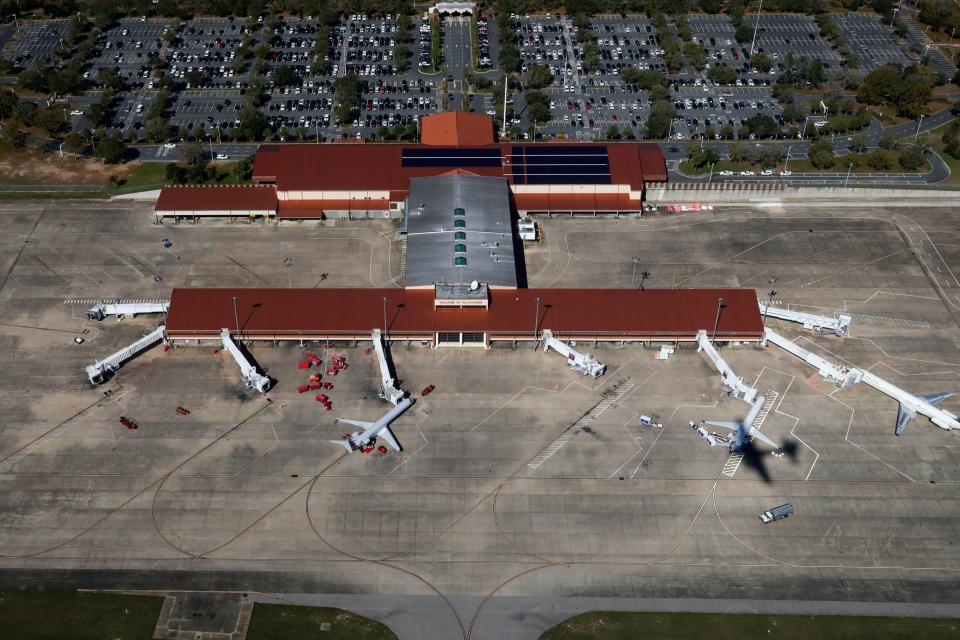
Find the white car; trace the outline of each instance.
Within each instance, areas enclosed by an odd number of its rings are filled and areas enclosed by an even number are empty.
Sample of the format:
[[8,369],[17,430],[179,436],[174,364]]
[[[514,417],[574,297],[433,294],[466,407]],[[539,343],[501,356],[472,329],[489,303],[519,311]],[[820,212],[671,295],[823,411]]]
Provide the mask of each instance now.
[[173,149],[177,147],[176,143],[173,143],[172,142],[164,144],[164,148],[169,149]]
[[72,116],[82,116],[84,113],[84,111],[80,109],[75,109],[70,112],[71,117]]
[[225,160],[230,159],[228,155],[223,153],[219,153],[215,156],[217,160]]
[[746,171],[741,171],[740,174],[742,176],[754,176],[756,172],[749,170],[744,170]]
[[779,174],[781,176],[790,176],[792,175],[792,171],[786,170],[782,171],[780,171]]
[[734,175],[734,172],[729,170],[723,170],[719,172],[720,177],[721,176],[730,176]]
[[763,170],[761,173],[762,176],[771,176],[775,173],[773,171],[768,169],[769,170]]

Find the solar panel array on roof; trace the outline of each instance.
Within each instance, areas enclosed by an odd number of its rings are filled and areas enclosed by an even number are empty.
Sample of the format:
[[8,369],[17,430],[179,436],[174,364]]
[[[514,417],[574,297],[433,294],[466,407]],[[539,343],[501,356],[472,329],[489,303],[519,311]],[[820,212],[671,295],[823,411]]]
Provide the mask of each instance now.
[[466,148],[444,149],[420,148],[408,148],[403,150],[402,157],[402,166],[410,168],[419,167],[454,168],[479,167],[499,167],[502,163],[502,157],[499,148]]
[[547,184],[611,184],[611,176],[607,148],[603,146],[575,145],[551,145],[547,146],[513,146],[509,159],[514,184],[542,185]]

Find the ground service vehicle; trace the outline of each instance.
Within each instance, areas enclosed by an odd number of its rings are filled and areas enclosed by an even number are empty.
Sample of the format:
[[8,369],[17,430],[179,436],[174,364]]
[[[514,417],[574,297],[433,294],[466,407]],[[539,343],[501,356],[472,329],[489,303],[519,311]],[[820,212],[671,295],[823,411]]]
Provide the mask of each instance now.
[[789,517],[794,511],[794,509],[790,503],[778,506],[770,510],[762,512],[759,517],[762,523],[766,524]]

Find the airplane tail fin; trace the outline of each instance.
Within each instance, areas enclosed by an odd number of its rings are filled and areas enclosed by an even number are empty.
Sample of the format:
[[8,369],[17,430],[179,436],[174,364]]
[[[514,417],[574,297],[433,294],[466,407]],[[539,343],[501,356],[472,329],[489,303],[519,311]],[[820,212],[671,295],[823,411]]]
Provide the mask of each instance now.
[[389,426],[385,426],[377,432],[377,436],[384,439],[388,443],[398,452],[402,451],[402,448],[391,431]]
[[346,449],[347,453],[351,453],[354,451],[347,440],[340,439],[338,440],[329,440],[328,442],[336,444],[342,446]]

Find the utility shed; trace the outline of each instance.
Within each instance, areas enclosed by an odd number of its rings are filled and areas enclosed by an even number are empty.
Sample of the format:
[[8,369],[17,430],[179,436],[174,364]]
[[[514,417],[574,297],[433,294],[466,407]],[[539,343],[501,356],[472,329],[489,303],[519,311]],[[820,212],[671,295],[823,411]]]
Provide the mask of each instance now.
[[276,215],[278,203],[276,189],[268,186],[169,186],[162,189],[155,209],[157,219],[168,217],[272,217]]
[[468,284],[473,281],[485,283],[492,288],[516,288],[518,283],[508,184],[505,178],[477,176],[460,169],[440,176],[411,178],[407,210],[407,251],[405,280],[407,288],[432,287],[437,283]]

